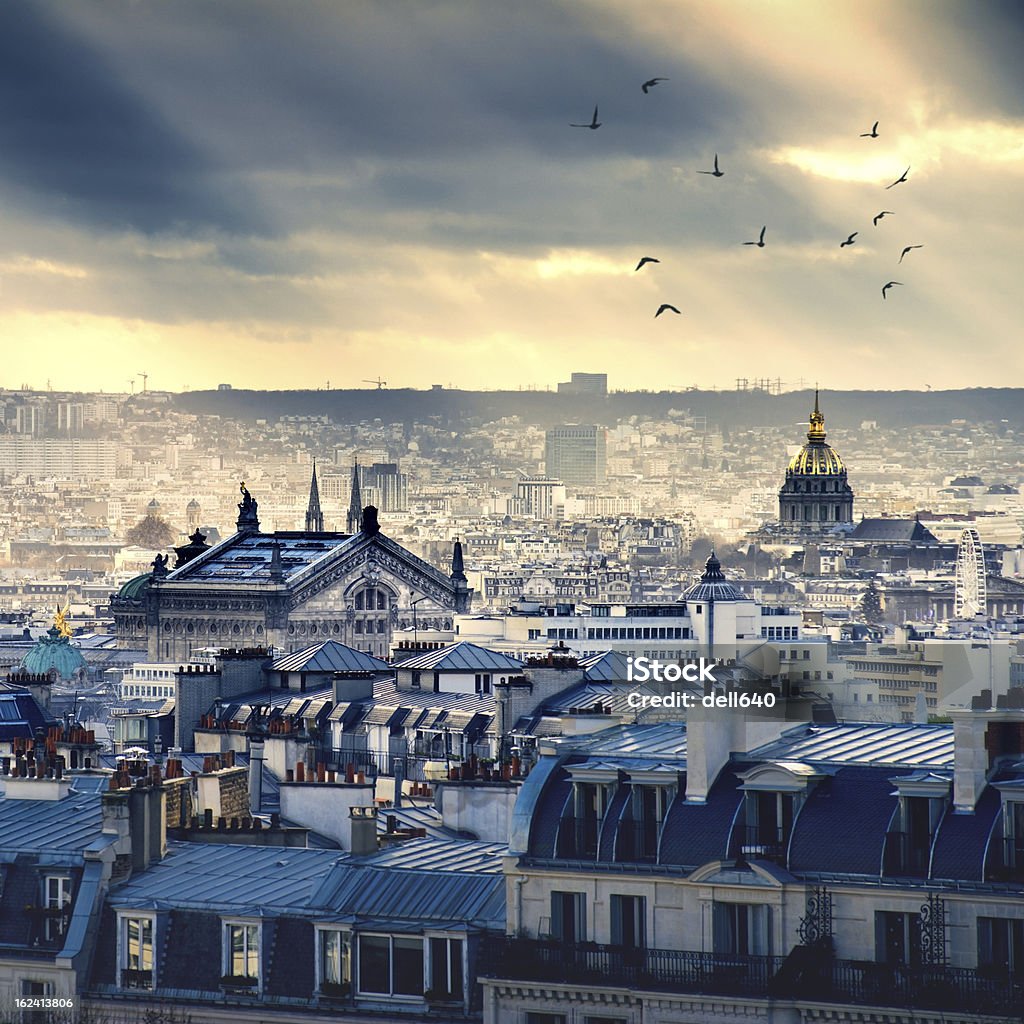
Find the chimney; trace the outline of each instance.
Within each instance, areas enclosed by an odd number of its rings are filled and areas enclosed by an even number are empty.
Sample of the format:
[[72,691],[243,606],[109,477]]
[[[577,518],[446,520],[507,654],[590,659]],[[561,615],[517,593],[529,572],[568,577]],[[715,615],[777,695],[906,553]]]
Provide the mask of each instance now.
[[374,852],[378,849],[377,836],[377,809],[372,806],[354,806],[350,808],[351,842],[351,856],[363,856]]
[[264,738],[262,730],[253,729],[249,734],[249,806],[251,814],[256,815],[260,813],[262,805],[264,752]]

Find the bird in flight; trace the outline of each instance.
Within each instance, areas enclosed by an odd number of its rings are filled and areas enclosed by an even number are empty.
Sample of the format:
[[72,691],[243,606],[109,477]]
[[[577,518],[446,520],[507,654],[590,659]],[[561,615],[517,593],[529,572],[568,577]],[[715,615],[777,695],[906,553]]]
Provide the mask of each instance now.
[[905,247],[902,251],[900,258],[898,262],[901,263],[903,259],[911,250],[923,247],[923,245],[912,245]]
[[648,93],[650,88],[663,81],[668,80],[667,78],[656,77],[647,81],[642,84],[642,91],[646,94]]
[[747,241],[742,244],[746,245],[755,245],[759,247],[764,247],[765,245],[764,239],[766,228],[766,226],[763,226],[760,233],[759,240],[755,242],[756,241]]
[[900,183],[907,181],[907,175],[910,169],[909,165],[908,167],[898,179],[891,184],[885,187],[887,189],[891,188]]
[[856,236],[860,232],[854,232],[844,241],[840,243],[840,247],[844,247],[850,245],[854,245]]
[[878,221],[883,218],[887,215],[893,215],[894,211],[889,211],[883,210],[873,218],[873,226],[877,226]]
[[895,281],[891,281],[883,286],[882,291],[882,295],[883,299],[886,299],[886,293],[888,289],[895,285],[899,285],[902,286],[902,282]]
[[878,132],[877,130],[879,122],[877,120],[873,126],[872,130],[867,133],[861,133],[860,137],[865,137],[878,138]]
[[634,271],[639,271],[645,264],[650,263],[660,263],[660,259],[644,256],[646,257],[641,258],[636,267]]
[[598,108],[596,105],[591,123],[579,124],[571,123],[570,126],[583,128],[596,129],[600,127],[601,123],[597,121],[598,115]]
[[714,160],[714,170],[710,171],[700,170],[699,173],[720,177],[725,174],[719,170],[717,153],[716,152]]
[[680,311],[674,306],[667,303],[662,303],[655,314],[655,319],[667,310],[680,315]]

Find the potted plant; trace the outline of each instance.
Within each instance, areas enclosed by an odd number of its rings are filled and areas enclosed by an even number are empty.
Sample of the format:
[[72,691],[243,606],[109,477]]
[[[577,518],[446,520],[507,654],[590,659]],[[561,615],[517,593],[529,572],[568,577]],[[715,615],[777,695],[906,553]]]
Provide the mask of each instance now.
[[250,991],[254,989],[258,986],[258,978],[246,975],[234,975],[228,974],[221,977],[221,987],[228,990],[237,990]]
[[323,981],[320,987],[320,996],[332,999],[338,999],[346,997],[351,993],[351,982],[341,982]]

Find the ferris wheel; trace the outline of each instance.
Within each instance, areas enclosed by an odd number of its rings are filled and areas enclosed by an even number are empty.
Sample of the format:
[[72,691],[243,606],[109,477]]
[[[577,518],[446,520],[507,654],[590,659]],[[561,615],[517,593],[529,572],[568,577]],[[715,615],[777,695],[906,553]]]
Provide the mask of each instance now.
[[971,528],[966,528],[961,535],[958,548],[956,568],[954,614],[957,619],[970,619],[984,614],[987,606],[986,574],[984,550],[977,531]]

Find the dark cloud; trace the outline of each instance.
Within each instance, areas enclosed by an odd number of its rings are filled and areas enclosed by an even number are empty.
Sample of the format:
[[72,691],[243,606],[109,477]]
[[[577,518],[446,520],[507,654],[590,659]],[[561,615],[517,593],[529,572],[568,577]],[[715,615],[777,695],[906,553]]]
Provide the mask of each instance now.
[[149,231],[199,223],[235,226],[240,222],[216,183],[217,169],[128,84],[121,80],[99,51],[65,27],[46,6],[16,1],[0,5],[0,174],[7,183],[18,188],[39,208],[66,218]]

